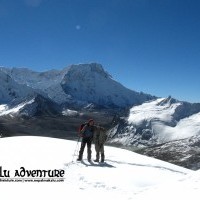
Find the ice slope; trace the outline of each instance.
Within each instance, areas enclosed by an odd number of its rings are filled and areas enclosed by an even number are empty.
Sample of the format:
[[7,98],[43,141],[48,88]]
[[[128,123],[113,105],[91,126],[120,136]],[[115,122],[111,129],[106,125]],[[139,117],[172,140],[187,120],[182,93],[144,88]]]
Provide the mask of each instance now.
[[[57,199],[61,200],[72,199],[121,199],[125,200],[132,199],[148,199],[153,196],[153,199],[166,199],[165,196],[172,196],[172,191],[174,198],[182,197],[184,200],[186,195],[190,194],[193,199],[198,199],[200,192],[200,177],[198,172],[193,172],[184,168],[151,158],[144,156],[125,150],[109,147],[105,147],[106,157],[106,164],[89,163],[85,160],[86,152],[85,152],[83,162],[76,162],[73,156],[77,143],[72,141],[58,139],[39,137],[25,137],[2,138],[0,141],[0,152],[2,152],[0,158],[1,168],[13,171],[23,167],[29,170],[40,169],[46,170],[55,169],[65,169],[65,181],[63,182],[11,182],[0,182],[1,194],[2,199],[16,199],[23,200],[27,199],[31,200],[40,199]],[[93,159],[95,153],[93,148]],[[184,189],[189,188],[189,192]],[[183,191],[180,190],[183,185]]]

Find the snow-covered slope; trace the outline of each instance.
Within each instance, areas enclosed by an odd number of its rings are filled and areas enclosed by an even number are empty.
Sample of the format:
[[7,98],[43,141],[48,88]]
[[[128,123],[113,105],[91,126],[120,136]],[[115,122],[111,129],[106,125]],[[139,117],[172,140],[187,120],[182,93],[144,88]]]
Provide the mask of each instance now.
[[21,102],[22,103],[11,105],[13,104],[4,104],[0,105],[0,116],[4,116],[8,115],[12,117],[16,117],[18,116],[25,117],[29,117],[45,115],[51,116],[52,115],[57,115],[61,112],[60,111],[58,107],[55,103],[44,97],[40,95],[35,95],[35,96]]
[[[73,157],[77,142],[50,138],[38,137],[14,137],[12,138],[4,138],[0,140],[0,152],[3,152],[0,157],[1,169],[1,174],[3,174],[3,170],[10,170],[10,179],[1,177],[0,179],[7,179],[8,182],[0,181],[1,195],[1,199],[18,199],[22,200],[49,199],[47,200],[56,199],[62,200],[71,199],[108,199],[123,200],[156,199],[169,199],[165,197],[171,197],[183,200],[187,198],[194,199],[199,199],[200,183],[200,177],[199,172],[193,172],[184,168],[151,158],[144,156],[125,150],[109,147],[105,147],[106,157],[106,164],[88,163],[85,159],[85,153],[83,162],[77,163]],[[65,170],[65,182],[45,182],[44,178],[36,177],[27,177],[27,175],[17,180],[20,182],[12,182],[16,170],[20,170],[21,166],[28,170],[48,170],[61,169]],[[31,180],[40,180],[43,179],[43,182],[31,182]],[[46,176],[46,181],[49,179]],[[94,157],[94,148],[93,155]]]
[[27,98],[34,95],[34,91],[32,88],[28,87],[25,85],[20,84],[13,80],[10,76],[6,74],[2,71],[0,69],[0,104],[7,103],[16,100],[20,101],[20,99],[23,100],[21,99]]
[[0,105],[0,116],[8,115],[13,116],[18,115],[21,109],[22,109],[26,106],[33,103],[34,101],[34,99],[31,99],[33,100],[22,102],[24,103],[21,103],[18,105],[11,108],[9,108],[6,104]]
[[200,104],[190,104],[185,102],[181,102],[170,97],[166,98],[167,99],[161,98],[153,101],[147,102],[141,105],[132,107],[130,110],[129,116],[125,119],[121,120],[110,132],[111,142],[120,143],[128,145],[134,144],[135,145],[151,145],[165,142],[189,137],[200,134]]
[[70,66],[61,84],[65,92],[70,95],[74,98],[81,101],[90,102],[100,105],[108,107],[109,106],[115,106],[124,107],[136,104],[139,104],[145,101],[153,98],[152,96],[132,91],[126,88],[119,83],[112,79],[112,78],[108,73],[104,71],[103,67],[99,64],[92,63],[94,64],[74,65]]
[[70,97],[69,95],[65,94],[60,84],[63,78],[65,73],[67,73],[67,69],[64,69],[60,71],[58,70],[52,70],[44,72],[36,72],[26,68],[3,68],[2,66],[1,70],[8,74],[11,77],[17,82],[21,84],[24,84],[34,89],[36,89],[42,91],[47,96],[51,99],[58,103],[62,103],[67,101]]
[[111,76],[106,72],[100,64],[92,63],[90,64],[86,64],[72,65],[61,70],[52,70],[44,72],[35,72],[25,68],[1,68],[2,71],[6,73],[11,77],[17,82],[21,84],[25,84],[30,87],[34,89],[40,90],[48,96],[52,100],[59,104],[64,103],[72,103],[83,104],[93,103],[98,105],[107,107],[112,106],[118,106],[120,107],[129,106],[142,103],[147,100],[154,98],[150,95],[148,95],[130,90],[126,88],[119,83],[113,80]]

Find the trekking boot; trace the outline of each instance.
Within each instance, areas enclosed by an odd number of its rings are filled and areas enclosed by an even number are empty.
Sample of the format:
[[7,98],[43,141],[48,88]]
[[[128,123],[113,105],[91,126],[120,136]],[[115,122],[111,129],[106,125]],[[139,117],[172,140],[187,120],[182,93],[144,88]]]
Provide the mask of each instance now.
[[88,162],[91,162],[91,153],[92,153],[91,149],[88,149],[88,155],[87,156]]
[[91,153],[87,155],[89,156],[87,158],[88,162],[91,162]]
[[99,153],[100,152],[96,153],[96,160],[95,158],[94,162],[99,162]]
[[82,161],[82,155],[80,153],[77,159],[77,161]]
[[101,163],[104,163],[105,157],[104,153],[102,153],[101,156]]
[[77,161],[82,161],[82,158],[78,158]]
[[79,152],[78,158],[77,161],[82,161],[83,154],[83,150],[82,148]]

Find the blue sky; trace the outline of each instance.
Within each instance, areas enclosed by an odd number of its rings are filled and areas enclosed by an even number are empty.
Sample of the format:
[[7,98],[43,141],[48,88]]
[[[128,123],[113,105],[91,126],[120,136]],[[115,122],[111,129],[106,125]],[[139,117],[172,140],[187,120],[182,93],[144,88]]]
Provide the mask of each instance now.
[[95,62],[101,63],[108,72],[112,75],[114,79],[120,82],[127,87],[134,90],[146,92],[158,96],[164,97],[171,95],[176,98],[192,102],[200,102],[200,11],[200,0],[0,0],[0,65],[11,67],[27,67],[39,71],[55,68],[60,69],[71,64]]

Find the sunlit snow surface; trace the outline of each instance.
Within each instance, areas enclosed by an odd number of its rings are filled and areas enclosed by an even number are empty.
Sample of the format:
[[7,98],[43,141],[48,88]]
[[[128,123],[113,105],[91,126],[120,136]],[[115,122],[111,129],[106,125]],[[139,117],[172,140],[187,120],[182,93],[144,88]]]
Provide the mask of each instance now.
[[4,112],[7,108],[7,105],[6,104],[2,104],[1,106],[0,104],[0,113]]
[[63,115],[68,116],[77,116],[79,114],[78,111],[67,109],[65,110],[63,110],[62,113]]
[[26,105],[31,104],[34,102],[34,99],[33,99],[29,101],[27,101],[16,106],[10,109],[9,108],[8,106],[4,104],[2,105],[0,105],[0,116],[7,115],[17,114],[20,110],[21,109]]
[[[200,173],[185,169],[168,163],[144,156],[125,150],[109,147],[105,147],[106,157],[106,164],[87,163],[85,151],[83,162],[76,162],[77,155],[73,158],[74,152],[76,148],[77,142],[58,139],[39,137],[26,137],[1,138],[0,143],[0,150],[1,154],[0,159],[1,166],[5,169],[13,171],[22,167],[29,169],[43,169],[47,170],[52,169],[65,169],[65,181],[61,182],[21,183],[4,183],[0,182],[1,194],[1,199],[18,199],[22,200],[29,199],[57,199],[61,200],[72,199],[118,199],[122,200],[127,199],[166,199],[170,198],[187,199],[199,199],[200,191]],[[93,148],[93,159],[95,152]]]
[[[154,133],[155,134],[156,134],[160,143],[178,139],[182,139],[196,135],[200,134],[200,113],[198,113],[182,119],[178,122],[173,122],[173,115],[175,111],[181,104],[180,102],[174,103],[173,104],[167,103],[162,104],[162,102],[166,99],[162,98],[161,98],[154,101],[145,103],[141,105],[137,106],[135,106],[130,110],[130,114],[127,120],[130,125],[137,126],[141,126],[146,122],[151,123],[152,129]],[[177,123],[172,126],[173,125],[167,125],[171,123]]]
[[161,98],[154,101],[148,102],[138,106],[134,106],[130,111],[130,115],[128,119],[128,122],[131,123],[138,125],[139,125],[145,120],[149,121],[153,119],[155,120],[155,119],[166,122],[170,122],[172,119],[172,115],[174,114],[175,110],[181,103],[176,103],[171,105],[170,103],[162,105],[161,103],[165,100],[165,98]]

